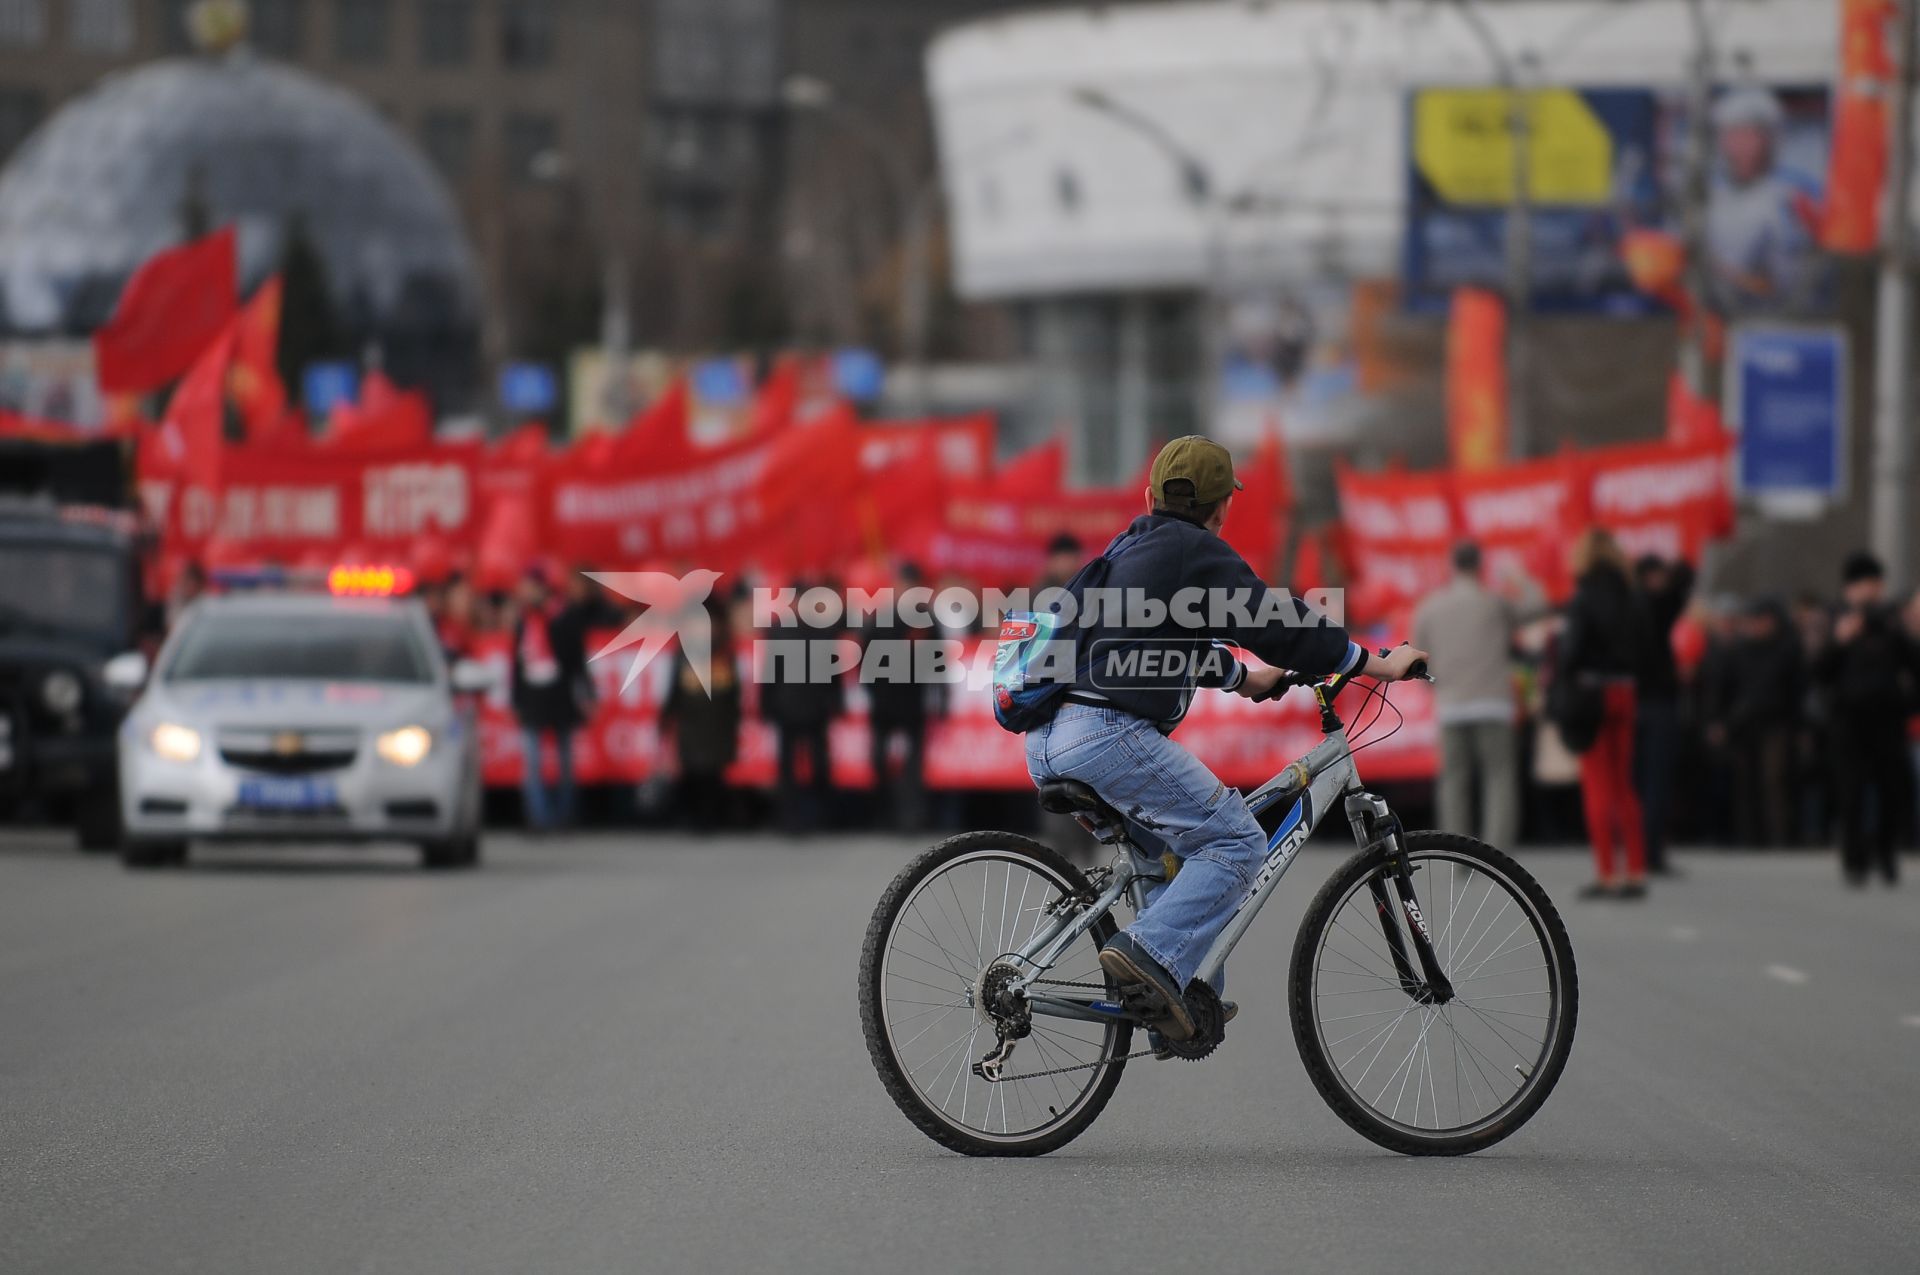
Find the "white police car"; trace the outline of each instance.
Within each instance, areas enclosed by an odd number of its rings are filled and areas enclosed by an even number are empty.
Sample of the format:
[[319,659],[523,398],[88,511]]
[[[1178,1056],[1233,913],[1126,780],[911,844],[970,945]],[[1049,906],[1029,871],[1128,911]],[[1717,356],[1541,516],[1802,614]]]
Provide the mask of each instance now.
[[[118,742],[124,863],[141,868],[183,862],[190,840],[415,842],[427,867],[466,867],[478,861],[481,796],[477,731],[455,694],[485,688],[485,670],[463,662],[449,671],[423,606],[409,599],[247,593],[203,598],[189,608],[161,648],[143,692],[122,724]],[[120,669],[121,680],[140,680],[145,670]]]

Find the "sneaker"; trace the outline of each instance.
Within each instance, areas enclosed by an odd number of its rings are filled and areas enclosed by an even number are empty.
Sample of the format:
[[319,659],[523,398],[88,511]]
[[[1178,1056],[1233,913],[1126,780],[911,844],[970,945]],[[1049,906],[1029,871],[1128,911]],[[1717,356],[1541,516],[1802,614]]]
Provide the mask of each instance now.
[[[1157,1031],[1150,1028],[1147,1033],[1149,1046],[1152,1050],[1152,1056],[1157,1060],[1170,1060],[1176,1056],[1162,1035]],[[1239,1009],[1237,1002],[1230,1000],[1221,1000],[1223,1024],[1231,1022],[1238,1015]]]
[[1150,1021],[1148,1025],[1170,1040],[1183,1041],[1192,1038],[1195,1028],[1181,989],[1170,975],[1126,932],[1122,931],[1109,940],[1101,950],[1099,960],[1103,969],[1119,984],[1144,984],[1159,1000],[1165,1016]]
[[1648,887],[1646,881],[1629,881],[1620,886],[1616,896],[1625,900],[1644,899],[1648,893]]
[[1578,899],[1589,900],[1603,899],[1615,897],[1617,889],[1613,883],[1596,881],[1581,887],[1577,893]]

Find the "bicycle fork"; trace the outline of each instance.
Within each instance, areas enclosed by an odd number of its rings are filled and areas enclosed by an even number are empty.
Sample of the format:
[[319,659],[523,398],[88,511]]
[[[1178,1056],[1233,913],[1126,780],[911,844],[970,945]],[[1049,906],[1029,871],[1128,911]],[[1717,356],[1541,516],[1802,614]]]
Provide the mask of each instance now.
[[[1455,997],[1455,990],[1441,966],[1414,887],[1411,865],[1405,850],[1403,831],[1397,816],[1388,815],[1372,825],[1378,834],[1368,848],[1383,847],[1389,852],[1388,872],[1370,877],[1367,883],[1396,974],[1404,992],[1417,1003],[1445,1005]],[[1389,896],[1388,879],[1391,878],[1397,901]],[[1408,953],[1408,935],[1413,949],[1411,960]]]

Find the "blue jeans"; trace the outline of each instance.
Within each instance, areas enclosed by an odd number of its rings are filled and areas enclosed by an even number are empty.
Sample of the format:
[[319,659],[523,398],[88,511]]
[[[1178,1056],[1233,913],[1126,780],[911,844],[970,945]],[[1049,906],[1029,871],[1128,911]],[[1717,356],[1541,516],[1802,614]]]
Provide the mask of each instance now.
[[559,824],[563,826],[570,825],[573,819],[574,789],[572,770],[572,730],[553,730],[557,756],[557,779],[551,803],[542,772],[542,736],[548,732],[533,728],[522,728],[523,762],[522,786],[525,820],[529,828],[547,829]]
[[1266,853],[1265,835],[1239,792],[1219,781],[1200,761],[1145,720],[1118,710],[1071,703],[1062,705],[1051,721],[1026,734],[1027,768],[1036,782],[1063,777],[1087,784],[1151,841],[1161,843],[1183,862],[1173,882],[1151,888],[1144,908],[1126,932],[1184,988],[1194,977],[1203,958],[1247,896]]

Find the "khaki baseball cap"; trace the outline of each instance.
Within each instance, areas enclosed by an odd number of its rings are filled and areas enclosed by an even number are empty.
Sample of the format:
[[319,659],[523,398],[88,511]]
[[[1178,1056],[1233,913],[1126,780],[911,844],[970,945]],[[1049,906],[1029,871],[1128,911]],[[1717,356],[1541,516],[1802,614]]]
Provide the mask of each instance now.
[[1185,479],[1193,483],[1194,491],[1193,503],[1203,505],[1218,502],[1244,486],[1234,476],[1231,456],[1227,449],[1213,440],[1197,435],[1188,435],[1170,441],[1158,453],[1151,469],[1150,484],[1156,498],[1175,508],[1179,503],[1166,498],[1165,485],[1170,480]]

